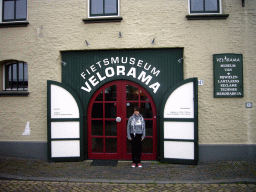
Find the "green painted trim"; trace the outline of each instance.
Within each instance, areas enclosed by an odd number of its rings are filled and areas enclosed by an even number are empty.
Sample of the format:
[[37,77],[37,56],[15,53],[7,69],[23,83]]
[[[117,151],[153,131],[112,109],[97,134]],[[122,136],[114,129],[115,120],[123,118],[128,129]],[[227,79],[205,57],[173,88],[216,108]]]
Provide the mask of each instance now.
[[189,142],[194,142],[194,139],[164,139],[164,141],[176,141]]
[[192,118],[188,119],[190,118],[187,119],[183,118],[165,118],[165,121],[169,121],[182,122],[194,122],[194,119]]
[[51,139],[51,141],[62,141],[75,140],[79,140],[80,142],[80,138],[55,138],[57,139],[53,138],[55,139]]
[[80,121],[80,118],[66,118],[60,119],[62,118],[55,118],[57,119],[53,118],[55,119],[51,119],[51,122],[61,122],[59,121],[64,122],[76,121]]
[[192,14],[190,15],[186,15],[187,20],[223,20],[228,18],[229,16],[229,14]]
[[120,22],[124,19],[121,17],[101,17],[97,18],[92,18],[82,19],[85,24],[96,23],[105,23],[116,22]]
[[0,91],[0,96],[28,96],[29,94],[29,92],[27,91]]
[[[83,117],[83,112],[82,105],[79,99],[73,90],[64,84],[54,81],[48,80],[47,83],[47,150],[48,160],[51,161],[80,161],[84,160],[84,138],[83,121],[84,115]],[[74,98],[77,103],[79,109],[79,113],[80,117],[78,118],[64,118],[52,119],[51,116],[51,85],[56,85],[68,91]],[[58,140],[80,140],[80,157],[72,157],[66,158],[68,157],[62,158],[52,158],[51,155],[51,141],[55,141]],[[80,138],[74,138],[76,139],[69,138],[51,139],[51,122],[66,122],[68,121],[79,121],[80,123]]]
[[[160,115],[160,161],[163,162],[173,163],[186,164],[191,164],[195,165],[198,164],[198,155],[199,157],[198,150],[198,100],[198,79],[196,78],[191,78],[180,82],[170,89],[165,95],[161,106]],[[176,89],[185,84],[190,83],[188,82],[193,82],[194,86],[194,118],[184,118],[180,119],[174,118],[165,118],[163,117],[164,109],[166,103],[169,97]],[[165,121],[169,121],[188,122],[194,122],[194,138],[193,140],[183,139],[164,139],[164,129],[163,131],[164,123]],[[176,141],[189,142],[193,142],[194,144],[194,160],[180,159],[176,159],[164,158],[164,141]]]
[[30,24],[28,23],[30,22],[24,21],[20,22],[6,22],[0,23],[0,28],[4,28],[15,27],[26,27]]

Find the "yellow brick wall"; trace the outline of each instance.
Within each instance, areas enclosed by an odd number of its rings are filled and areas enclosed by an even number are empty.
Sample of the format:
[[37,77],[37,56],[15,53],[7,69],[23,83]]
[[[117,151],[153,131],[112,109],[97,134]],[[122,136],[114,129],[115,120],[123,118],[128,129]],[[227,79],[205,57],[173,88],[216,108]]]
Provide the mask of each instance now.
[[[204,80],[204,85],[199,86],[199,144],[247,144],[256,143],[256,122],[255,117],[256,93],[256,63],[256,4],[253,0],[245,1],[245,7],[242,7],[242,2],[237,0],[223,0],[223,13],[230,14],[226,20],[187,20],[188,8],[188,0],[121,0],[120,7],[120,15],[124,19],[119,23],[84,24],[82,20],[88,17],[86,0],[62,0],[58,1],[48,0],[28,0],[28,27],[0,28],[0,42],[1,46],[0,61],[12,59],[28,62],[29,90],[30,94],[26,97],[9,96],[0,98],[0,141],[47,141],[47,80],[61,81],[61,51],[70,50],[113,49],[136,48],[167,48],[180,47],[184,48],[184,78],[197,77]],[[213,54],[234,53],[243,54],[244,76],[244,98],[213,98]],[[29,120],[31,132],[27,137],[22,135]],[[245,102],[253,102],[253,108],[245,108]],[[122,38],[118,38],[119,30],[122,34]],[[150,43],[155,37],[155,45]],[[89,42],[89,46],[85,45],[85,40]]]

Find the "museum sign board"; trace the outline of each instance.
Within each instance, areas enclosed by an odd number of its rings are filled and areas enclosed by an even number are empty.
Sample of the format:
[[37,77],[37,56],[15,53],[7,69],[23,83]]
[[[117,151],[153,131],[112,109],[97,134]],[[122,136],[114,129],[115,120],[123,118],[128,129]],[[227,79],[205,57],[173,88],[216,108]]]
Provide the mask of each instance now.
[[228,53],[230,54],[217,54],[213,55],[214,75],[214,97],[243,97],[243,55],[241,54],[234,54]]

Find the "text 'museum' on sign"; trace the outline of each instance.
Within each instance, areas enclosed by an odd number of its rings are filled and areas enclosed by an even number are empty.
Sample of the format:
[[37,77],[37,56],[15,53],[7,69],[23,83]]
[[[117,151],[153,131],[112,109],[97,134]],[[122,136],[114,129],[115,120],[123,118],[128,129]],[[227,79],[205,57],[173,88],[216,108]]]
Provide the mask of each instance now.
[[215,54],[214,56],[213,54],[214,75],[214,97],[243,97],[243,55],[241,54]]

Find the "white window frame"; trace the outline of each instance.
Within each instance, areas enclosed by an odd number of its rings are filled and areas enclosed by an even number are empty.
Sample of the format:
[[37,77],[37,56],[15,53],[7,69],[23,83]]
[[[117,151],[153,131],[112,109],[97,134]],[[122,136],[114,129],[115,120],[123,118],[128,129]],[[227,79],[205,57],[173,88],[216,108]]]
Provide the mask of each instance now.
[[190,12],[191,8],[190,5],[191,7],[190,1],[192,0],[188,0],[188,13],[192,15],[200,15],[204,14],[202,15],[211,14],[222,14],[222,0],[219,0],[219,13],[206,13],[208,12],[200,13],[192,13]]
[[90,0],[88,0],[88,18],[101,18],[116,17],[120,17],[120,0],[117,0],[118,6],[117,5],[118,9],[118,14],[116,15],[102,16],[90,16]]
[[3,21],[3,0],[0,0],[0,23],[15,23],[24,22],[28,21],[28,0],[27,0],[26,11],[27,15],[26,16],[26,20],[18,21],[6,21],[8,22]]

